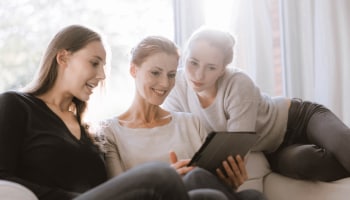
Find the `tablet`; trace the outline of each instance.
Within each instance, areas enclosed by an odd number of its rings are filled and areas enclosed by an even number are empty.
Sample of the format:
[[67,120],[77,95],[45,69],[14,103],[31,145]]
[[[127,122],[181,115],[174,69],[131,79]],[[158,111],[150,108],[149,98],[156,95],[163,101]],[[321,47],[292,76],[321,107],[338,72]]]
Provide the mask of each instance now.
[[210,132],[205,141],[200,148],[195,154],[188,165],[189,166],[198,166],[204,168],[213,173],[216,174],[216,168],[222,168],[222,162],[227,159],[230,154],[234,157],[237,155],[241,155],[242,159],[246,155],[251,148],[256,142],[259,136],[254,132]]

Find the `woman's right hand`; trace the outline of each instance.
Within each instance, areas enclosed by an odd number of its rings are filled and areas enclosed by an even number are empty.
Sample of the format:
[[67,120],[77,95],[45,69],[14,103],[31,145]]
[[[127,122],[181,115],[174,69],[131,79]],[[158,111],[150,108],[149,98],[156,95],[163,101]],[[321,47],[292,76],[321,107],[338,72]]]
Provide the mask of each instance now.
[[190,161],[190,159],[188,159],[178,160],[176,153],[173,151],[171,151],[170,154],[170,159],[171,165],[180,175],[184,175],[190,171],[195,167],[192,166],[187,166]]
[[245,165],[244,161],[241,157],[241,156],[238,155],[234,158],[231,156],[228,157],[227,160],[223,161],[223,169],[224,167],[226,173],[225,174],[220,170],[222,169],[217,169],[217,173],[219,178],[225,182],[227,184],[233,188],[236,189],[245,182],[248,178],[248,174]]

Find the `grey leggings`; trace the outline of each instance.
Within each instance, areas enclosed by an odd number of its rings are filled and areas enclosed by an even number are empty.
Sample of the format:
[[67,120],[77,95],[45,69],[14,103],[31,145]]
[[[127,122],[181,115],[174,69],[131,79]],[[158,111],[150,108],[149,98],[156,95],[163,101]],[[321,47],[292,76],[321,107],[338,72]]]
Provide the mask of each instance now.
[[161,163],[148,163],[134,168],[90,190],[73,199],[76,200],[191,200],[227,200],[226,196],[220,191],[209,188],[205,189],[199,188],[192,190],[189,194],[181,178],[174,169],[169,166],[169,164]]
[[[266,198],[264,194],[256,190],[251,189],[245,190],[238,192],[236,192],[231,188],[226,185],[214,175],[210,172],[201,168],[197,167],[191,171],[183,177],[184,182],[187,189],[191,193],[194,191],[200,191],[206,188],[214,189],[214,190],[222,192],[226,197],[229,200],[266,200]],[[205,200],[205,195],[207,194],[201,193]]]
[[304,179],[327,181],[331,181],[350,176],[350,129],[333,113],[322,105],[298,99],[293,99],[289,109],[287,131],[283,142],[277,151],[266,155],[269,161],[273,170],[290,177]]

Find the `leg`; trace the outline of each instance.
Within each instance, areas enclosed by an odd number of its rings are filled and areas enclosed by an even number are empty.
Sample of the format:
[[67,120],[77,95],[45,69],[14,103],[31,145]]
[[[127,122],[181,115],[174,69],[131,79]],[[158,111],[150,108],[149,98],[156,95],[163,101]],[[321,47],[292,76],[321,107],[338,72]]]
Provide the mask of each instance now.
[[269,161],[273,170],[287,176],[298,178],[328,181],[334,180],[350,175],[350,159],[348,159],[347,152],[350,152],[350,130],[328,109],[321,105],[310,102],[298,100],[292,100],[288,115],[288,122],[287,131],[283,143],[277,151],[266,155]]
[[190,199],[193,200],[228,200],[228,199],[225,195],[225,194],[217,190],[211,189],[197,189],[189,191]]
[[333,154],[335,158],[339,161],[348,172],[348,177],[350,174],[350,159],[349,155],[350,149],[350,129],[333,113],[327,109],[326,111],[322,112],[317,112],[313,114],[309,121],[307,128],[307,136],[311,142],[325,149]]
[[334,158],[333,154],[329,153],[324,149],[320,148],[315,145],[307,144],[309,145],[292,145],[285,148],[281,150],[276,154],[275,163],[274,163],[278,173],[290,177],[298,179],[316,180],[325,181],[331,181],[346,177],[348,174],[341,164]]
[[223,192],[228,199],[233,200],[238,200],[238,199],[235,193],[232,188],[229,187],[222,182],[214,175],[208,171],[198,167],[197,167],[191,171],[184,176],[183,179],[186,187],[188,191],[205,188],[208,188],[217,190]]
[[252,190],[245,190],[237,193],[231,188],[224,183],[214,175],[208,171],[201,168],[197,167],[183,177],[185,184],[185,185],[188,190],[192,190],[200,188],[209,188],[214,189],[218,191],[221,191],[228,198],[226,199],[235,200],[263,200],[265,199],[263,195],[263,194],[258,191]]
[[75,198],[75,200],[110,200],[114,199],[123,200],[140,200],[144,199],[165,200],[188,200],[189,197],[181,178],[168,164],[153,163],[149,163],[134,168],[106,182]]
[[256,190],[248,189],[247,190],[243,190],[237,193],[239,199],[242,200],[267,200],[267,199],[264,194]]

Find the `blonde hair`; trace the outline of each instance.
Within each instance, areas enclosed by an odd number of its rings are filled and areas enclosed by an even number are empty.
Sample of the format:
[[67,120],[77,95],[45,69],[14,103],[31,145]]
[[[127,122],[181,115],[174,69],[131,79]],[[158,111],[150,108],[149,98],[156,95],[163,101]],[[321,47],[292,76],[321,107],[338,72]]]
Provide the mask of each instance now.
[[233,49],[235,44],[235,40],[233,36],[228,32],[223,31],[206,27],[202,27],[198,29],[190,36],[185,48],[184,55],[188,55],[187,54],[190,50],[193,44],[199,41],[203,41],[207,42],[211,45],[221,50],[224,55],[224,59],[223,62],[224,66],[228,65],[232,62],[233,58]]
[[175,44],[175,43],[168,39],[164,37],[160,36],[148,36],[142,40],[137,44],[135,48],[132,49],[131,54],[131,63],[133,63],[137,65],[141,65],[145,60],[145,59],[154,54],[163,52],[168,54],[171,55],[175,55],[178,60],[180,56],[178,48]]

